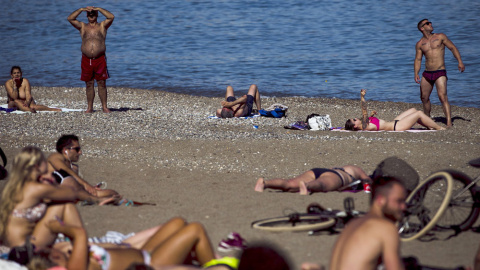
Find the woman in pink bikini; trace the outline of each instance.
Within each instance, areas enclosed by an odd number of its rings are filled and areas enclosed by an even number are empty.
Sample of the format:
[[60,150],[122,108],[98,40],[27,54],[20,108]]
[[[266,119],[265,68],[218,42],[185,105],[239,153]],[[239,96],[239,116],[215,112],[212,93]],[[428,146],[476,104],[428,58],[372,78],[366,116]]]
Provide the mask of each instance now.
[[404,131],[410,129],[417,123],[430,129],[441,130],[446,130],[437,124],[429,117],[422,112],[415,109],[416,108],[411,108],[397,116],[394,120],[390,122],[374,117],[377,113],[376,111],[372,111],[371,117],[367,117],[368,113],[365,98],[366,90],[362,88],[361,95],[362,119],[355,118],[346,120],[345,130],[359,131],[357,130],[374,131],[384,130],[387,131]]

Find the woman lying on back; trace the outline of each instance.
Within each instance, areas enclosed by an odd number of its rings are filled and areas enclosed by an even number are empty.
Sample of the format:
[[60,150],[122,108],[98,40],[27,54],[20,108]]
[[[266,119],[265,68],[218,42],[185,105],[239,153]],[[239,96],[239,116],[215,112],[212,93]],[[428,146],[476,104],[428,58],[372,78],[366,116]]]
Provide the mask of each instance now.
[[359,131],[357,130],[374,131],[384,130],[387,131],[404,131],[410,129],[417,123],[430,129],[441,130],[446,130],[437,124],[429,117],[422,112],[412,108],[402,113],[392,121],[388,122],[373,116],[377,114],[374,110],[369,118],[368,116],[367,105],[364,97],[366,93],[366,89],[361,89],[361,97],[362,119],[353,118],[346,121],[345,128],[346,130]]

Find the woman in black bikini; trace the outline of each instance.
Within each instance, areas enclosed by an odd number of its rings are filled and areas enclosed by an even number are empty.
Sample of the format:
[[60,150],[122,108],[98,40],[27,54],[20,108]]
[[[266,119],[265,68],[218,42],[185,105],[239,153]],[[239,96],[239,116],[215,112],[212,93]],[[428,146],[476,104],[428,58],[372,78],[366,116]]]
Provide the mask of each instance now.
[[346,120],[345,129],[355,131],[361,130],[370,131],[377,131],[381,130],[390,131],[404,131],[410,129],[417,123],[430,129],[441,130],[446,130],[437,124],[429,117],[422,112],[412,108],[402,113],[393,120],[395,121],[388,122],[382,119],[375,118],[376,112],[374,110],[369,118],[368,116],[367,105],[364,97],[366,93],[366,89],[361,89],[361,97],[362,119],[355,118]]
[[315,192],[323,192],[334,191],[348,185],[358,178],[365,181],[371,181],[370,177],[358,166],[350,165],[341,167],[336,167],[331,169],[319,168],[314,168],[292,179],[283,179],[279,178],[267,180],[263,178],[258,179],[255,187],[255,191],[260,192],[267,188],[281,190],[285,192],[300,192],[301,195],[306,195]]

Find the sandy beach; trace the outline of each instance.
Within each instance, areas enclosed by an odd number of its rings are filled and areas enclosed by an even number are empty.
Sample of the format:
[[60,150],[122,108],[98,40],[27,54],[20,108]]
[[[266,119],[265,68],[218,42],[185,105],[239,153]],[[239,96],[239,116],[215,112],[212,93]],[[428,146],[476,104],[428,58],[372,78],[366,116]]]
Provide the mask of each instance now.
[[[251,119],[210,119],[222,99],[223,92],[216,98],[199,97],[165,92],[122,88],[109,88],[108,106],[114,111],[109,114],[101,113],[98,95],[95,101],[95,113],[74,112],[25,114],[0,113],[0,145],[9,159],[8,170],[15,155],[23,147],[34,144],[48,154],[54,151],[56,141],[61,134],[75,134],[80,137],[83,153],[79,165],[86,180],[93,184],[103,181],[127,198],[139,201],[155,203],[156,206],[129,207],[125,206],[78,206],[90,236],[100,236],[110,229],[125,233],[142,230],[162,223],[175,216],[181,216],[190,221],[198,221],[204,224],[215,247],[231,231],[239,232],[248,242],[267,240],[277,244],[289,254],[294,266],[298,269],[301,263],[307,261],[328,265],[331,250],[337,236],[333,235],[310,236],[305,233],[271,233],[255,230],[250,227],[252,221],[269,217],[281,216],[287,208],[302,212],[310,202],[317,202],[326,207],[342,210],[344,197],[353,196],[357,210],[368,210],[369,195],[362,192],[357,193],[335,192],[305,196],[267,191],[262,193],[253,191],[257,178],[292,177],[314,167],[330,167],[351,164],[361,166],[368,174],[372,173],[378,163],[391,156],[402,158],[414,167],[422,179],[440,169],[457,169],[471,176],[479,175],[480,171],[468,165],[468,160],[480,157],[480,109],[452,106],[453,128],[445,131],[419,132],[370,132],[298,131],[283,129],[284,125],[304,119],[311,113],[329,114],[335,127],[343,126],[347,118],[357,117],[361,114],[359,100],[349,100],[314,98],[262,98],[262,107],[266,108],[275,102],[289,106],[288,118],[277,119],[260,117]],[[472,265],[480,240],[479,234],[469,231],[447,240],[441,240],[450,234],[438,235],[439,240],[427,242],[415,241],[402,244],[402,256],[416,256],[422,264],[449,267]],[[49,87],[32,87],[32,94],[38,104],[71,109],[86,109],[85,88]],[[369,110],[376,109],[379,118],[390,120],[411,106],[422,110],[420,100],[417,104],[386,102],[368,102]],[[432,116],[440,125],[446,126],[441,107],[433,105]],[[0,104],[6,104],[5,88],[0,87]],[[6,181],[0,181],[1,189]]]

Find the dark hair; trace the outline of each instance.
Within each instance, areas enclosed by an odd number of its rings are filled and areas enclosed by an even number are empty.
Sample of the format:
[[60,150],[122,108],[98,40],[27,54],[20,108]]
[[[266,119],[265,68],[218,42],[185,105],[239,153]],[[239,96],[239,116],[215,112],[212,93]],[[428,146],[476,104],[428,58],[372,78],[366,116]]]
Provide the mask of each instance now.
[[135,262],[131,264],[124,270],[154,270],[154,268],[144,263],[141,263]]
[[73,141],[79,141],[79,139],[77,136],[72,134],[67,134],[69,135],[62,135],[58,140],[56,144],[56,148],[57,152],[62,153],[62,150],[66,147],[70,146],[71,145]]
[[11,71],[10,75],[11,74],[13,74],[13,72],[16,68],[17,69],[22,73],[22,71],[20,67],[21,66],[12,66]]
[[93,14],[94,15],[98,17],[98,11],[96,10],[90,10],[92,11],[87,11],[87,16],[89,16]]
[[221,118],[233,118],[234,116],[234,111],[230,108],[223,107],[221,111]]
[[288,270],[292,269],[285,254],[281,254],[283,253],[271,243],[262,242],[264,243],[258,243],[251,245],[243,251],[242,256],[241,254],[238,270],[261,270],[265,269],[274,270]]
[[417,25],[417,29],[420,31],[422,30],[420,30],[422,22],[426,20],[428,21],[428,19],[423,19],[419,21]]
[[351,119],[348,119],[345,124],[345,130],[355,130],[354,128],[355,124]]
[[379,176],[375,178],[374,177],[371,187],[371,204],[374,200],[374,199],[380,195],[383,196],[388,196],[389,193],[394,184],[398,184],[404,188],[405,188],[404,183],[398,179],[394,177],[390,176]]

